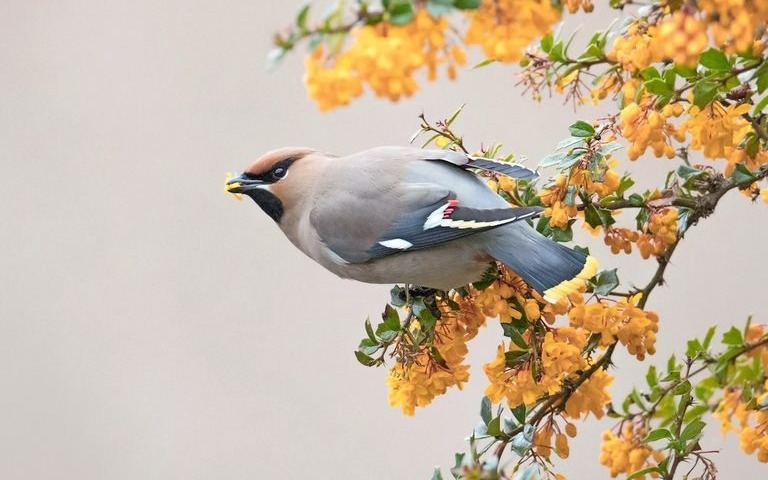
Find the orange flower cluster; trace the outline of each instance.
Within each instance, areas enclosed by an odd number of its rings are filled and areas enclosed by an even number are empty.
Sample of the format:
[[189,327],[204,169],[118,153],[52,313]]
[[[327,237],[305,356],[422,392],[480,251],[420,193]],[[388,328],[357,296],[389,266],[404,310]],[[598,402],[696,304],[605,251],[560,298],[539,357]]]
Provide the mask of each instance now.
[[581,356],[581,351],[586,345],[587,335],[585,331],[567,327],[553,329],[546,334],[541,344],[542,355],[539,378],[535,378],[530,362],[535,360],[531,359],[518,368],[512,370],[506,366],[506,352],[520,352],[520,347],[511,342],[507,349],[503,344],[498,347],[496,358],[483,367],[490,382],[485,393],[495,404],[504,399],[512,407],[522,404],[532,406],[542,395],[553,395],[561,391],[562,387],[561,383],[567,376],[586,367],[586,360]]
[[414,20],[405,26],[394,26],[385,22],[370,26],[355,27],[351,32],[352,42],[349,48],[330,58],[320,46],[305,59],[306,68],[305,81],[309,95],[323,111],[346,104],[363,93],[363,85],[367,84],[376,95],[395,101],[413,94],[419,87],[414,75],[419,70],[426,67],[429,80],[435,80],[439,64],[446,64],[448,77],[455,78],[456,65],[466,63],[465,51],[457,46],[449,46],[444,35],[448,25],[446,18],[434,19],[423,9],[418,11]]
[[488,58],[504,62],[514,62],[522,59],[525,48],[534,40],[547,34],[560,17],[558,10],[554,8],[549,0],[484,0],[479,9],[468,13],[471,22],[464,39],[467,45],[480,44]]
[[615,39],[612,48],[606,55],[610,60],[619,62],[624,70],[633,73],[643,70],[651,64],[661,59],[656,52],[655,44],[656,26],[647,24],[641,20],[637,20],[629,25],[626,32]]
[[578,188],[590,195],[594,194],[599,199],[609,196],[617,190],[620,184],[621,176],[606,163],[601,174],[597,175],[590,171],[576,167],[572,168],[569,174],[561,174],[550,184],[539,192],[539,196],[545,207],[543,215],[549,217],[551,226],[563,229],[567,227],[570,219],[576,217],[579,212],[574,204],[568,204],[565,200],[569,188]]
[[647,260],[651,255],[655,256],[659,256],[665,253],[667,248],[677,240],[678,220],[678,212],[676,208],[668,208],[658,211],[652,212],[649,219],[648,226],[648,233],[641,234],[637,240],[637,245],[642,257]]
[[706,14],[711,25],[711,32],[714,38],[716,45],[724,47],[726,53],[731,54],[748,52],[760,29],[768,20],[768,3],[762,0],[697,0],[698,7]]
[[680,130],[682,134],[687,133],[691,134],[690,148],[702,151],[705,157],[713,159],[718,158],[728,158],[734,155],[740,155],[737,148],[741,142],[751,130],[751,124],[741,116],[751,108],[748,104],[724,106],[719,102],[713,102],[702,108],[695,106],[691,106],[688,111],[689,117],[681,125]]
[[678,104],[668,105],[669,109],[658,111],[652,108],[652,103],[649,99],[640,105],[634,102],[627,104],[621,111],[619,116],[621,133],[631,144],[627,151],[628,158],[635,161],[650,147],[656,157],[665,156],[670,159],[675,158],[675,151],[671,144],[671,137],[681,140],[680,134],[673,125],[667,122],[668,116],[676,116],[682,113],[682,107]]
[[[621,474],[628,475],[643,469],[655,466],[664,459],[663,453],[654,450],[651,446],[643,442],[645,432],[643,426],[637,426],[631,422],[625,422],[618,435],[611,431],[604,432],[602,438],[601,451],[599,459],[600,463],[608,468],[612,477],[616,477]],[[640,480],[646,479],[644,474],[636,477]],[[652,477],[657,478],[658,474],[653,473]]]
[[641,235],[638,231],[619,227],[609,227],[606,231],[604,239],[605,244],[610,247],[612,254],[616,255],[622,251],[626,254],[630,254],[632,250],[632,243],[637,241]]
[[[536,431],[533,439],[534,451],[540,456],[549,459],[553,450],[559,458],[568,458],[570,451],[568,441],[568,437],[574,438],[577,432],[576,427],[573,423],[567,422],[564,429],[562,431],[552,418],[542,423]],[[552,440],[554,435],[554,447]]]
[[584,12],[589,13],[594,10],[594,6],[591,0],[564,0],[564,5],[570,13],[575,13],[581,8]]
[[576,391],[572,393],[565,406],[565,413],[568,417],[576,419],[591,413],[598,419],[603,417],[604,413],[605,405],[611,401],[611,397],[607,389],[613,384],[614,377],[601,368],[591,375]]
[[[441,318],[435,328],[434,344],[444,361],[444,365],[437,365],[429,356],[430,352],[425,348],[412,363],[406,364],[398,362],[393,366],[387,379],[389,390],[389,403],[393,406],[399,406],[404,414],[413,415],[416,407],[426,406],[437,396],[442,394],[451,386],[462,387],[469,377],[469,366],[463,362],[467,353],[466,343],[477,334],[479,327],[483,326],[486,318],[471,300],[456,296],[454,300],[461,308],[455,312],[444,302],[439,303]],[[421,327],[415,320],[410,327],[415,331]]]
[[708,45],[707,24],[696,17],[693,12],[689,12],[685,9],[681,9],[662,20],[658,27],[658,37],[654,45],[662,58],[671,58],[676,64],[691,67],[696,67],[700,54],[706,50]]
[[[730,390],[725,395],[718,406],[714,416],[722,422],[722,430],[724,434],[729,431],[736,431],[739,435],[740,446],[744,452],[750,455],[755,453],[759,462],[768,463],[768,410],[749,410],[741,397],[741,392],[737,390]],[[757,403],[762,404],[768,400],[768,391],[757,397]],[[768,389],[768,380],[763,388]]]
[[645,358],[646,353],[653,354],[655,350],[656,333],[658,332],[658,315],[652,311],[646,311],[636,306],[638,298],[624,298],[612,305],[605,302],[589,304],[584,303],[583,299],[577,298],[573,299],[574,305],[569,312],[570,326],[600,335],[600,345],[607,346],[619,340],[628,350],[630,354],[635,355],[640,361]]

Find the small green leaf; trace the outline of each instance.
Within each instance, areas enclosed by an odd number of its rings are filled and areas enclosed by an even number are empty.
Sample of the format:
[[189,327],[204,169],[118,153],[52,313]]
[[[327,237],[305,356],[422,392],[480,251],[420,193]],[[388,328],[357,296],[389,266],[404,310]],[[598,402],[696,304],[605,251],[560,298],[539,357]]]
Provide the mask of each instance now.
[[443,480],[443,476],[442,475],[439,467],[436,467],[431,478],[431,480]]
[[454,0],[454,4],[455,8],[459,9],[466,10],[476,9],[480,7],[481,0]]
[[649,66],[640,72],[641,77],[645,80],[648,81],[655,78],[661,78],[661,74],[659,72],[655,67],[651,66]]
[[734,326],[729,329],[723,336],[722,343],[728,345],[738,345],[740,346],[744,344],[744,341],[741,330]]
[[594,135],[595,131],[594,127],[590,124],[584,121],[580,120],[570,126],[569,130],[572,136],[577,137],[590,137]]
[[617,274],[617,269],[613,269],[600,271],[595,278],[595,284],[594,293],[601,295],[608,295],[620,284]]
[[699,107],[702,107],[710,103],[714,98],[718,91],[718,84],[711,80],[703,79],[703,80],[696,82],[693,89],[694,100],[694,104]]
[[615,223],[615,221],[610,210],[598,207],[594,204],[588,204],[585,209],[585,220],[591,227],[595,228],[598,226],[603,226],[607,227]]
[[687,442],[698,436],[706,425],[706,423],[700,419],[696,419],[684,427],[684,428],[680,436],[681,439]]
[[488,424],[487,429],[487,434],[494,437],[500,436],[502,433],[500,425],[501,417],[497,415],[497,417],[492,418]]
[[732,180],[740,184],[748,184],[754,182],[756,179],[755,175],[742,163],[737,163],[731,175]]
[[709,329],[708,330],[702,343],[702,346],[704,350],[708,350],[711,343],[712,338],[713,338],[717,327],[715,326],[714,326]]
[[483,422],[486,426],[489,424],[492,418],[492,403],[489,397],[485,396],[482,399],[481,404],[480,415]]
[[406,302],[405,299],[406,297],[404,288],[398,285],[394,285],[390,291],[391,298],[390,303],[395,307],[400,307],[404,306]]
[[650,365],[646,375],[646,380],[647,384],[651,387],[654,387],[658,385],[658,376],[656,367],[654,365]]
[[450,13],[453,8],[453,0],[427,0],[426,4],[427,12],[434,17],[438,17]]
[[646,443],[656,441],[663,439],[670,439],[674,437],[671,431],[665,428],[659,428],[657,429],[651,430],[643,441]]
[[710,49],[702,53],[699,58],[699,64],[711,70],[721,72],[726,72],[731,70],[731,66],[726,55],[721,50],[714,48],[710,48]]
[[695,358],[703,351],[703,347],[698,339],[692,339],[687,341],[686,356],[690,358]]
[[371,355],[380,349],[380,345],[377,341],[366,338],[362,339],[359,345],[359,350],[367,355]]
[[309,11],[312,4],[307,3],[300,9],[297,15],[296,20],[296,25],[300,31],[307,31],[307,20]]
[[446,120],[445,125],[446,127],[450,127],[451,125],[456,119],[459,116],[466,104],[464,103],[459,107],[458,107],[450,117]]
[[376,360],[372,358],[364,353],[360,351],[354,351],[355,355],[357,359],[362,365],[367,366],[373,366],[376,364]]
[[529,356],[529,351],[509,351],[505,353],[505,365],[510,368],[516,368],[520,364],[524,362]]
[[678,395],[682,395],[686,394],[691,391],[692,386],[689,380],[684,380],[673,388],[672,390],[672,394],[677,396]]
[[498,61],[495,59],[490,58],[482,61],[473,66],[472,69],[478,69],[494,63]]
[[641,207],[645,204],[645,199],[640,195],[636,193],[629,195],[629,202],[635,207]]
[[650,80],[645,82],[645,87],[647,91],[653,94],[665,97],[668,97],[674,94],[674,89],[669,86],[665,81],[660,78],[654,78]]
[[521,424],[525,424],[526,413],[527,413],[525,404],[521,404],[511,409],[511,411],[515,419]]
[[410,23],[415,16],[415,10],[413,5],[410,0],[391,0],[387,9],[389,16],[389,21],[394,25],[404,25]]

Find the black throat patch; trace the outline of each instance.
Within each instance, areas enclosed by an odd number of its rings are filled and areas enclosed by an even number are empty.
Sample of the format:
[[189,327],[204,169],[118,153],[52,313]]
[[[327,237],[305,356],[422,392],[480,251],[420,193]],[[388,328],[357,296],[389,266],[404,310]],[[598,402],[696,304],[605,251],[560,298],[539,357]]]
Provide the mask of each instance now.
[[260,208],[276,222],[278,223],[282,217],[284,212],[283,204],[277,197],[267,190],[262,188],[258,188],[245,193],[258,204]]

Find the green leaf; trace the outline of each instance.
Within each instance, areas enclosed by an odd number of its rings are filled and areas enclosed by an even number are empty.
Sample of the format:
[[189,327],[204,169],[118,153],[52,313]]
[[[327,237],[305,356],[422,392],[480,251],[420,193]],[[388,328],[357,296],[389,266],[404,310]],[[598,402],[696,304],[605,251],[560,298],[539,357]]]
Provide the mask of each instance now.
[[296,21],[296,25],[300,31],[307,31],[307,21],[308,15],[311,5],[312,4],[307,3],[301,8],[297,14]]
[[410,0],[391,0],[387,9],[389,16],[389,21],[394,25],[404,25],[410,23],[415,16],[415,10],[413,5]]
[[[432,330],[436,324],[436,319],[430,308],[426,305],[423,298],[418,298],[414,300],[412,307],[414,313],[417,317],[424,330]],[[399,326],[399,320],[398,323]]]
[[585,121],[580,120],[570,126],[569,130],[572,136],[577,137],[590,137],[595,134],[595,130],[593,126]]
[[714,326],[709,329],[708,330],[702,343],[702,346],[704,350],[708,350],[711,343],[712,338],[713,338],[717,327],[715,326]]
[[438,17],[446,14],[451,12],[453,8],[453,0],[427,0],[426,4],[427,12],[434,17]]
[[367,355],[371,355],[378,351],[381,347],[377,340],[372,340],[368,338],[364,338],[366,339],[362,339],[359,345],[359,350]]
[[669,86],[665,81],[660,78],[654,78],[650,80],[645,82],[645,87],[647,91],[653,94],[665,97],[668,97],[674,94],[674,89]]
[[648,81],[655,78],[661,78],[661,74],[659,72],[655,67],[651,66],[649,66],[640,72],[641,77],[645,80]]
[[651,387],[654,387],[658,385],[658,376],[656,367],[654,365],[650,365],[646,375],[646,380],[647,384]]
[[740,184],[748,184],[754,182],[756,179],[755,175],[742,163],[737,163],[731,175],[731,179],[736,182]]
[[699,58],[699,64],[711,70],[719,72],[726,72],[731,70],[731,66],[726,55],[721,50],[714,48],[710,48],[710,49],[702,53]]
[[551,238],[555,241],[559,243],[570,242],[573,238],[573,231],[572,226],[574,222],[575,224],[575,219],[569,221],[568,227],[564,229],[558,228],[551,228]]
[[621,178],[619,186],[616,193],[619,197],[623,197],[626,192],[630,188],[636,183],[629,175],[625,175]]
[[676,396],[679,395],[684,395],[691,391],[692,386],[689,380],[684,380],[672,389],[672,394]]
[[768,89],[768,64],[764,64],[755,74],[754,78],[756,78],[756,85],[758,94],[761,94]]
[[645,199],[640,195],[636,193],[630,195],[628,199],[632,206],[638,207],[642,207],[645,203]]
[[373,366],[377,363],[375,359],[372,358],[364,353],[360,351],[354,351],[355,355],[358,361],[359,362],[363,365],[368,367]]
[[526,412],[526,408],[525,404],[521,404],[511,409],[511,411],[515,419],[521,424],[525,424]]
[[696,82],[693,89],[694,100],[694,104],[699,107],[702,107],[710,103],[714,98],[718,91],[718,83],[708,79],[703,79],[703,80]]
[[698,339],[692,339],[687,342],[686,356],[690,358],[695,358],[703,351],[703,347]]
[[492,418],[492,403],[489,397],[485,396],[482,399],[481,404],[480,415],[483,422],[486,426],[489,424]]
[[391,304],[396,307],[401,307],[405,305],[405,299],[406,297],[404,288],[398,285],[394,285],[390,291],[391,300],[390,301]]
[[510,368],[514,368],[525,361],[529,356],[529,351],[509,351],[505,353],[505,365]]
[[544,53],[549,53],[553,46],[554,40],[552,34],[548,34],[542,38],[540,42],[540,47]]
[[446,120],[445,125],[446,127],[450,127],[451,125],[456,119],[459,116],[466,104],[464,103],[459,107],[458,107],[450,117]]
[[459,9],[466,10],[476,9],[480,7],[481,0],[454,0],[454,4],[455,8]]
[[656,441],[663,439],[670,439],[674,437],[671,431],[665,428],[659,428],[650,431],[642,442],[646,443]]
[[585,209],[585,221],[594,228],[601,225],[607,227],[615,223],[615,221],[610,210],[600,208],[593,204],[588,204]]
[[562,40],[555,43],[547,53],[548,53],[550,60],[560,62],[564,62],[567,60],[564,54],[564,46]]
[[738,345],[740,346],[744,344],[744,341],[741,330],[734,326],[729,329],[723,336],[722,343],[728,345]]
[[384,321],[384,325],[390,330],[400,330],[401,326],[398,312],[390,305],[386,305],[382,317]]
[[368,339],[375,342],[376,340],[372,326],[370,320],[370,318],[366,318],[365,323],[365,328]]
[[511,324],[505,323],[503,327],[509,326],[508,328],[504,328],[504,335],[510,338],[516,345],[522,349],[527,350],[529,349],[529,346],[518,330],[514,328]]
[[436,467],[431,478],[431,480],[443,480],[443,476],[442,475],[439,467]]
[[601,295],[608,295],[620,284],[617,274],[617,269],[613,269],[600,271],[595,278],[595,284],[594,293]]
[[502,432],[500,426],[501,418],[502,417],[498,416],[491,419],[487,426],[487,434],[494,437],[500,436]]
[[706,425],[706,423],[699,419],[697,419],[686,425],[682,432],[680,436],[681,439],[687,442],[698,436]]

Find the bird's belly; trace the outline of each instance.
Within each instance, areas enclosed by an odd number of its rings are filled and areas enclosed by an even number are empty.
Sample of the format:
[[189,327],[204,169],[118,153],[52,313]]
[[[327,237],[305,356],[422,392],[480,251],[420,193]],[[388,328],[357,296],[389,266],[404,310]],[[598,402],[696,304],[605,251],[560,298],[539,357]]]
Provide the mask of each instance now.
[[368,283],[388,284],[403,283],[446,290],[459,287],[479,280],[493,259],[481,250],[473,247],[472,242],[466,242],[462,239],[422,250],[391,255],[359,264],[341,264],[333,262],[324,266],[341,277],[348,278]]

